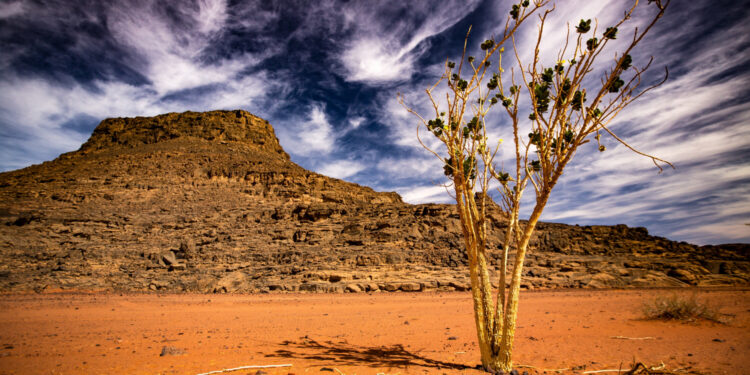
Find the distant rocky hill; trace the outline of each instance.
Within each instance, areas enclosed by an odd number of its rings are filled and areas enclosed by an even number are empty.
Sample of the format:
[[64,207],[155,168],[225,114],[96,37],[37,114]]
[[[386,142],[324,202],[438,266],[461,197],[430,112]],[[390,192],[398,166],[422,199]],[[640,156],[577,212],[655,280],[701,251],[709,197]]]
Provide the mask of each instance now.
[[[468,288],[466,261],[454,206],[433,204],[415,205],[405,204],[396,193],[384,193],[305,170],[289,160],[268,122],[241,110],[174,113],[151,117],[105,119],[81,149],[24,169],[0,174],[0,291],[85,290],[199,292],[278,292],[287,291],[332,292],[464,290]],[[576,226],[541,223],[525,268],[525,288],[603,288],[749,285],[750,279],[749,245],[700,246],[650,236],[646,229],[623,226]],[[492,260],[496,265],[504,226],[499,210],[491,211],[490,247]]]

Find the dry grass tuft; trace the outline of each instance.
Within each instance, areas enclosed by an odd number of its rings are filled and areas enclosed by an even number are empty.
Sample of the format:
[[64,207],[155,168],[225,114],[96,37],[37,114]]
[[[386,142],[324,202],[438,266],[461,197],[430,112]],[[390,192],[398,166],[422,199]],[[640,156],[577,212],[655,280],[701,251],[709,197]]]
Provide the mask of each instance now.
[[710,321],[722,324],[728,323],[717,310],[704,301],[698,300],[695,294],[689,297],[676,295],[668,296],[659,296],[650,301],[643,304],[642,311],[646,319],[655,320],[675,320],[687,323],[702,320]]

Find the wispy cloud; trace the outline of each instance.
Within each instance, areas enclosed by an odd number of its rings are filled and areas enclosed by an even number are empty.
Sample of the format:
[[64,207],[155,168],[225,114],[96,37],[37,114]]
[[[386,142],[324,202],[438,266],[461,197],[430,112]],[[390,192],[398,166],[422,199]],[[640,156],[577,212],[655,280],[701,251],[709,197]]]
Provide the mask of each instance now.
[[13,1],[11,2],[7,2],[0,4],[0,19],[8,18],[22,14],[24,11],[24,3],[21,1]]
[[[461,19],[478,5],[478,1],[442,1],[438,7],[428,3],[410,2],[401,4],[385,3],[378,5],[374,3],[361,3],[347,7],[342,10],[344,17],[348,20],[353,30],[351,38],[345,42],[345,48],[339,56],[344,69],[344,75],[347,80],[375,84],[386,82],[408,80],[416,68],[415,62],[429,47],[423,43],[427,39],[449,28]],[[399,13],[400,17],[393,18],[392,13]]]
[[188,22],[187,26],[175,25],[159,6],[159,2],[147,2],[140,6],[124,7],[112,13],[110,24],[115,38],[120,42],[131,47],[138,57],[142,59],[146,75],[152,83],[151,88],[162,95],[179,90],[183,90],[207,85],[228,82],[234,79],[240,71],[257,63],[258,59],[254,56],[248,54],[230,59],[221,59],[209,63],[205,62],[202,55],[210,46],[224,26],[227,18],[227,3],[222,0],[204,0],[199,2],[195,8],[186,7],[180,8],[183,14],[179,21]]
[[351,118],[348,120],[351,129],[355,129],[359,128],[361,124],[365,121],[366,121],[366,118],[359,116],[357,117]]
[[445,186],[417,186],[415,187],[409,187],[397,188],[396,190],[402,197],[405,202],[417,204],[415,203],[453,203],[454,201],[450,194],[451,194],[450,189],[446,190]]
[[281,126],[278,132],[282,144],[286,145],[287,151],[295,155],[306,156],[311,156],[315,155],[319,157],[324,156],[333,151],[336,139],[334,136],[333,128],[326,115],[323,103],[316,103],[310,109],[305,118],[293,117],[283,122],[279,123]]
[[317,168],[317,172],[324,175],[336,178],[343,179],[348,178],[364,170],[367,167],[363,164],[355,161],[345,160],[339,160],[326,164],[319,168]]

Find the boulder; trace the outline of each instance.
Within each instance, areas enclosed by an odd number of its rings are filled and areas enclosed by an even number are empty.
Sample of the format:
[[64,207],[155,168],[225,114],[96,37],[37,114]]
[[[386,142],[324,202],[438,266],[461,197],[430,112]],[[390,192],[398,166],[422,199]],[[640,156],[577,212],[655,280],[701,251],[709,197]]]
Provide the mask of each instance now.
[[461,281],[450,281],[448,285],[452,287],[457,291],[466,291],[471,289],[470,285],[468,283]]
[[161,258],[165,265],[170,266],[178,263],[178,261],[174,252],[172,251],[166,252],[168,253],[163,254]]
[[214,284],[213,291],[215,293],[232,293],[241,291],[247,289],[247,275],[243,272],[239,271],[235,271],[227,274],[222,277]]
[[422,290],[422,286],[420,283],[412,282],[406,282],[401,284],[399,288],[401,291],[408,292],[418,292]]
[[390,283],[385,283],[379,288],[382,290],[390,292],[394,292],[400,289],[401,285],[401,283],[400,283],[388,282]]
[[362,288],[357,284],[347,284],[345,288],[346,293],[347,292],[356,293],[362,292]]

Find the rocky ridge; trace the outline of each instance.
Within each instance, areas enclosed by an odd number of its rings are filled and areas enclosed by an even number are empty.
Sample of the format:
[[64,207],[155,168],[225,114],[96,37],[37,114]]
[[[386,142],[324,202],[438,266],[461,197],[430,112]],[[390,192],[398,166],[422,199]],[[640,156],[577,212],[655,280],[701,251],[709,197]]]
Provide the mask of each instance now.
[[[87,290],[197,292],[351,292],[467,290],[468,282],[457,213],[452,205],[409,205],[395,193],[386,193],[305,170],[292,162],[280,145],[270,124],[246,111],[225,111],[172,113],[153,117],[104,119],[81,149],[45,163],[0,175],[0,291]],[[609,288],[749,285],[750,275],[749,245],[743,244],[700,247],[649,235],[646,229],[624,226],[574,226],[542,222],[533,241],[525,269],[524,288]],[[504,224],[500,211],[493,210],[490,216],[490,258],[497,267]]]

